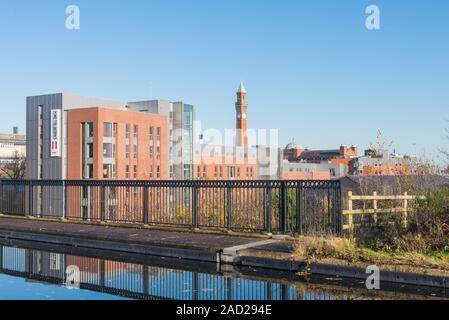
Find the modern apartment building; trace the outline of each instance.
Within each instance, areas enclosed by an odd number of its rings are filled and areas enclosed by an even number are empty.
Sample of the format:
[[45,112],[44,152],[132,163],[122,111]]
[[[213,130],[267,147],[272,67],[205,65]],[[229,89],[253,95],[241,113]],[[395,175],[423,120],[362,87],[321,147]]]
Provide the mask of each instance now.
[[120,102],[80,96],[64,93],[27,97],[27,179],[161,179],[189,179],[193,177],[193,124],[195,116],[194,107],[182,102],[170,102],[161,100],[136,102]]
[[345,164],[338,163],[336,164],[331,163],[328,161],[323,161],[320,163],[294,162],[289,162],[284,160],[282,168],[283,174],[281,179],[290,180],[328,180],[340,178],[346,175],[346,168]]
[[126,105],[129,110],[166,116],[169,120],[167,130],[168,142],[167,151],[168,155],[167,162],[167,168],[169,168],[169,178],[179,180],[188,180],[193,178],[194,146],[194,132],[195,110],[194,106],[183,102],[171,102],[163,100],[154,100],[150,101],[131,102]]
[[142,114],[137,112],[100,108],[84,108],[67,111],[67,176],[68,180],[87,179],[149,180],[158,179],[166,180],[168,176],[167,163],[167,117],[153,114]]
[[365,155],[356,159],[353,163],[353,169],[354,175],[367,176],[383,176],[412,175],[417,174],[418,163],[416,157],[407,155],[400,155],[395,152],[391,153],[387,150],[374,150],[370,149],[365,151]]

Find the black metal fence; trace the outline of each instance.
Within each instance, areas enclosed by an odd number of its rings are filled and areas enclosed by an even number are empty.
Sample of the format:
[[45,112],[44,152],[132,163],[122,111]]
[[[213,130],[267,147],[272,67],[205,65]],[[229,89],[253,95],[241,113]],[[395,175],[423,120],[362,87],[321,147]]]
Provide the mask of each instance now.
[[178,226],[184,227],[240,231],[247,232],[268,232],[290,234],[340,234],[342,229],[342,215],[340,181],[107,181],[90,181],[0,180],[0,212],[6,214],[88,221],[98,221],[133,224]]

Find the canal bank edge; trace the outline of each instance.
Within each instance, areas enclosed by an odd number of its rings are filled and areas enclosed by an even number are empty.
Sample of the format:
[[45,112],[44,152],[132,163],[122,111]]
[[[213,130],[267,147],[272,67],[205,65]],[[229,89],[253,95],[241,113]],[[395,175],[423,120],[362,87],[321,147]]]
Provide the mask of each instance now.
[[[299,273],[307,273],[319,275],[366,280],[368,276],[365,268],[346,265],[331,264],[317,262],[309,263],[304,260],[293,259],[293,255],[285,251],[280,251],[264,249],[264,246],[278,243],[288,245],[288,238],[276,237],[270,239],[252,238],[244,238],[243,242],[232,246],[220,245],[209,246],[193,245],[184,242],[187,234],[184,230],[183,242],[178,244],[169,244],[156,241],[152,242],[133,241],[120,239],[107,239],[94,234],[88,236],[66,233],[62,231],[58,232],[43,228],[33,228],[33,222],[50,222],[37,219],[27,219],[4,216],[0,216],[0,238],[21,240],[83,248],[104,250],[128,253],[142,254],[146,255],[217,263],[222,264],[223,269],[232,265],[256,268],[260,268]],[[435,287],[449,289],[449,277],[419,273],[390,271],[380,268],[380,281],[410,285]],[[21,223],[6,226],[1,222],[14,220]],[[65,222],[57,222],[51,221],[68,227],[73,224]],[[217,234],[210,234],[212,242]],[[239,237],[226,235],[226,237],[235,238]],[[180,231],[166,231],[173,233]],[[86,223],[85,228],[90,227]],[[107,226],[95,226],[105,228]],[[259,253],[263,249],[263,254]],[[124,228],[128,230],[133,228]]]

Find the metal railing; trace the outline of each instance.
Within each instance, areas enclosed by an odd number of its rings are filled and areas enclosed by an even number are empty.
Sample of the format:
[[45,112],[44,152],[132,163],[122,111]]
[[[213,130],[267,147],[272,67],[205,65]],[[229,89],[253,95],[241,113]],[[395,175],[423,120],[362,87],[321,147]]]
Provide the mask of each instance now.
[[177,226],[183,227],[240,231],[241,232],[268,232],[288,234],[340,234],[342,229],[342,215],[340,181],[117,181],[103,180],[99,181],[43,180],[0,180],[0,212],[5,214],[48,218],[133,224]]

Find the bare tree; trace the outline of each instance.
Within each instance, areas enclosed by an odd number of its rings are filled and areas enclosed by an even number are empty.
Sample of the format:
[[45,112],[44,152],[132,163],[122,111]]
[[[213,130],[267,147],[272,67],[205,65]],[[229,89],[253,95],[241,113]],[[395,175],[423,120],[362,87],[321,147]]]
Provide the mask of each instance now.
[[[445,174],[449,174],[449,150],[441,149],[439,149],[439,151],[446,159],[446,166],[443,170],[443,171]],[[446,138],[449,142],[449,128],[446,128],[445,130],[446,136]]]
[[16,150],[10,162],[6,163],[0,165],[0,174],[14,180],[22,179],[25,175],[25,157]]
[[394,146],[394,142],[392,141],[390,141],[384,138],[382,131],[379,129],[378,128],[376,135],[376,141],[373,143],[374,142],[370,142],[370,148],[373,152],[377,152],[381,150],[387,150]]
[[[449,160],[449,151],[441,149],[442,150],[440,150],[445,157]],[[446,134],[446,138],[449,142],[449,128],[447,128],[445,130]]]

